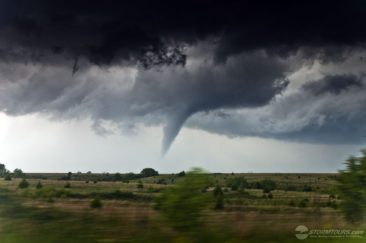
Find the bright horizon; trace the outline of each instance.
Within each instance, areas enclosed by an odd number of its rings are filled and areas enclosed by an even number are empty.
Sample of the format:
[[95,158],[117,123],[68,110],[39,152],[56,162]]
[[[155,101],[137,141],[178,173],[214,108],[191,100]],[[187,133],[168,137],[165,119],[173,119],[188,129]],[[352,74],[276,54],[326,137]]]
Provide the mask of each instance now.
[[343,164],[348,157],[359,153],[361,146],[357,145],[328,145],[299,143],[252,137],[240,138],[229,138],[225,136],[213,134],[195,129],[183,128],[170,151],[164,157],[160,153],[160,140],[162,136],[162,128],[157,126],[151,127],[140,127],[138,132],[134,134],[113,134],[101,136],[96,134],[91,127],[91,122],[87,120],[61,121],[52,121],[36,115],[30,115],[19,117],[9,117],[2,114],[0,118],[1,127],[0,132],[0,163],[4,163],[8,169],[13,170],[19,168],[26,172],[84,172],[91,171],[97,173],[107,172],[112,173],[118,172],[123,173],[131,172],[138,173],[145,167],[151,167],[162,173],[176,173],[182,170],[186,171],[193,167],[201,167],[210,172],[235,173],[245,173],[249,172],[258,173],[333,173],[343,168]]

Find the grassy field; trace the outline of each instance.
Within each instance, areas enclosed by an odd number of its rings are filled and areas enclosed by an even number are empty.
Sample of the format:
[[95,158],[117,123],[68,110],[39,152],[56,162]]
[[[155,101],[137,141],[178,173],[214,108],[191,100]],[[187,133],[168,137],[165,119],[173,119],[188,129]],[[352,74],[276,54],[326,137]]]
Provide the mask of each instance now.
[[[167,174],[151,177],[138,178],[127,182],[117,181],[102,181],[106,174],[74,174],[65,180],[66,174],[33,174],[25,175],[29,186],[20,190],[18,186],[22,179],[13,177],[9,182],[0,178],[0,242],[297,242],[295,228],[301,224],[310,229],[339,229],[366,230],[366,223],[353,224],[346,222],[338,209],[342,199],[338,197],[335,188],[337,174],[215,174],[203,175],[210,182],[197,193],[191,195],[193,187],[186,183],[187,175]],[[361,238],[350,237],[334,238],[307,238],[305,242],[366,242],[365,235]],[[101,202],[101,207],[91,207],[91,201]],[[220,197],[216,196],[218,185],[221,191]],[[39,181],[43,187],[36,188]],[[273,188],[266,189],[268,184]]]

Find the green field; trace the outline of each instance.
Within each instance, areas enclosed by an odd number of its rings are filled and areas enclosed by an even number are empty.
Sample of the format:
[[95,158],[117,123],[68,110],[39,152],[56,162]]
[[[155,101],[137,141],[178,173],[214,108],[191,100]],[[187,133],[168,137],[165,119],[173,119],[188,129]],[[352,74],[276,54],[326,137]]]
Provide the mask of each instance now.
[[[339,209],[342,199],[337,194],[335,187],[337,174],[258,174],[254,173],[238,174],[201,174],[188,185],[187,175],[175,174],[165,174],[122,181],[113,181],[114,175],[85,173],[65,174],[39,174],[33,173],[24,175],[30,185],[22,190],[18,186],[22,178],[13,178],[8,181],[0,178],[0,242],[302,242],[295,235],[295,228],[300,225],[304,225],[310,229],[339,229],[366,230],[366,223],[350,223],[345,220]],[[349,237],[320,239],[307,237],[304,242],[366,242],[365,235],[361,238]],[[205,178],[206,186],[198,191],[194,185],[201,185],[200,178]],[[101,207],[91,207],[91,201],[101,202]],[[221,192],[217,194],[217,186],[221,187]],[[35,188],[40,181],[42,188]]]

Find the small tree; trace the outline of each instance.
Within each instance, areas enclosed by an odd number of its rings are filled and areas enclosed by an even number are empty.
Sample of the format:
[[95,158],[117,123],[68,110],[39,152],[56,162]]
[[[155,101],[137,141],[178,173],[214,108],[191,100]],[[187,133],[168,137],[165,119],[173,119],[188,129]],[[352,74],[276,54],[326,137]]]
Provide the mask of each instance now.
[[228,181],[227,186],[231,188],[231,190],[235,191],[239,189],[242,190],[243,190],[248,187],[248,183],[246,179],[243,177],[236,177],[234,178],[229,180],[229,183]]
[[182,177],[185,176],[185,171],[182,171],[178,173],[178,177]]
[[113,175],[113,181],[122,181],[122,175],[121,174],[117,172],[117,173]]
[[101,208],[103,206],[101,200],[97,197],[95,198],[90,202],[89,206],[92,208]]
[[338,183],[337,189],[342,199],[340,206],[341,211],[344,213],[345,217],[348,221],[355,222],[361,221],[365,218],[366,208],[366,150],[362,150],[362,157],[355,157],[351,156],[346,162],[346,169],[339,171],[340,175],[337,179]]
[[22,179],[20,183],[18,184],[18,188],[19,188],[23,189],[28,187],[29,186],[29,182],[27,180],[23,179]]
[[9,173],[7,173],[4,178],[4,180],[9,181],[12,179]]
[[263,192],[266,193],[272,192],[271,191],[276,189],[276,182],[272,180],[268,179],[264,179],[266,180],[263,180],[259,183],[261,184],[263,188]]
[[39,180],[37,184],[36,183],[36,188],[39,189],[41,189],[43,186],[41,182]]
[[4,164],[0,164],[0,176],[5,176],[9,173],[8,172]]
[[157,171],[152,168],[145,168],[139,173],[144,177],[158,176],[160,174]]
[[14,168],[13,175],[15,178],[24,178],[25,176],[25,175],[21,169],[16,168],[15,170]]

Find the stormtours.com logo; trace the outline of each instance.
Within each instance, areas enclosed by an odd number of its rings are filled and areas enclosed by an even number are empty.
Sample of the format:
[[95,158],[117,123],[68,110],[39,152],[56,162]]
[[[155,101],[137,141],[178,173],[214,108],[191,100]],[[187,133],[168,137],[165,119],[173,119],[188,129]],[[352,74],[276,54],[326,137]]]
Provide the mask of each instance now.
[[296,234],[295,233],[296,238],[300,240],[304,240],[307,238],[363,238],[364,236],[364,231],[362,230],[337,229],[307,229],[309,228],[303,225],[298,225],[295,230]]

